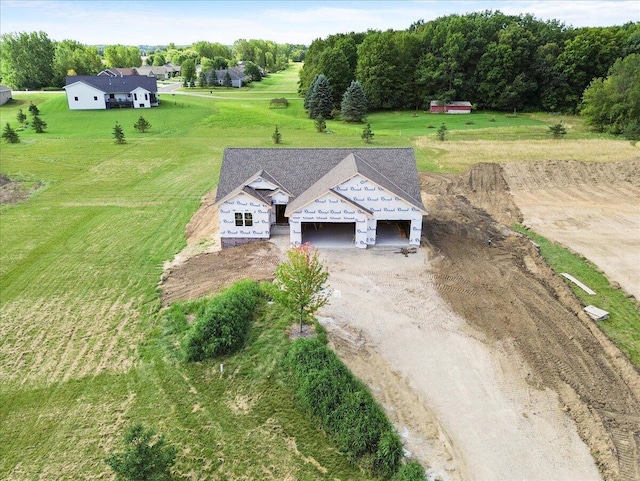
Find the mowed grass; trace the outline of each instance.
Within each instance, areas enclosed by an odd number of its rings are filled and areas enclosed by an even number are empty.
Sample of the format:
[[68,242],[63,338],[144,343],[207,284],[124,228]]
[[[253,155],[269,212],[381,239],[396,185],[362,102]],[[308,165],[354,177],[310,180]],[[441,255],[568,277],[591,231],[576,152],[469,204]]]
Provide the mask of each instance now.
[[[225,375],[220,376],[218,363],[183,365],[175,362],[165,343],[157,287],[163,264],[184,247],[184,229],[204,194],[215,187],[223,151],[227,147],[269,147],[276,124],[282,133],[284,147],[362,147],[362,125],[330,120],[326,124],[331,133],[317,133],[296,96],[295,67],[245,91],[229,90],[225,99],[215,98],[224,88],[194,96],[161,94],[162,107],[148,110],[68,111],[64,93],[14,93],[15,100],[0,108],[0,124],[18,126],[15,115],[20,107],[26,113],[32,100],[49,126],[43,135],[20,129],[21,144],[0,146],[0,172],[15,179],[43,182],[33,197],[19,204],[0,208],[0,479],[91,479],[103,477],[110,472],[101,459],[119,444],[125,425],[138,420],[157,429],[179,447],[178,474],[197,479],[363,479],[363,475],[339,454],[323,434],[293,406],[289,393],[277,382],[278,358],[289,343],[277,318],[256,326],[246,350],[225,361]],[[567,158],[563,145],[574,141],[572,149],[590,151],[594,159],[603,151],[616,151],[619,158],[628,158],[629,143],[609,138],[594,147],[589,133],[569,133],[578,138],[555,141],[539,139],[550,124],[531,115],[490,122],[491,114],[473,114],[473,125],[463,118],[410,112],[388,112],[369,115],[375,137],[371,147],[414,147],[420,170],[458,172],[496,151],[518,145],[509,160],[530,160],[526,146],[546,141],[548,158]],[[451,140],[440,143],[424,122],[438,124],[446,120]],[[111,133],[116,122],[124,127],[127,144],[115,146]],[[132,126],[141,114],[153,125],[149,132],[139,135]],[[269,101],[274,96],[291,98],[288,109],[269,109]],[[493,136],[518,139],[488,146]]]
[[516,224],[516,230],[526,235],[540,246],[540,251],[548,263],[557,273],[570,272],[595,291],[597,295],[590,295],[574,284],[567,281],[574,293],[584,305],[594,305],[609,312],[610,318],[603,321],[598,321],[598,325],[620,348],[636,366],[640,367],[640,313],[635,302],[631,299],[627,298],[622,290],[614,288],[598,268],[580,255],[573,254],[570,250]]

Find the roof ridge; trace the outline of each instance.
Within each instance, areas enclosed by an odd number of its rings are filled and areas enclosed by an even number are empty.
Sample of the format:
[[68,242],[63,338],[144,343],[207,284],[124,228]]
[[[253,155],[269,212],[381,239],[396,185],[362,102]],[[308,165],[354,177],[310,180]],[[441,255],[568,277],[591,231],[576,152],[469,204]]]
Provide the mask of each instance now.
[[[364,163],[378,174],[388,182],[398,189],[398,190],[409,198],[415,200],[413,201],[418,201],[419,199],[416,199],[406,191],[406,190],[399,186],[388,177],[381,172],[364,159],[358,156],[359,161]],[[356,172],[360,173],[360,171],[356,168]],[[420,199],[420,205],[422,203]]]

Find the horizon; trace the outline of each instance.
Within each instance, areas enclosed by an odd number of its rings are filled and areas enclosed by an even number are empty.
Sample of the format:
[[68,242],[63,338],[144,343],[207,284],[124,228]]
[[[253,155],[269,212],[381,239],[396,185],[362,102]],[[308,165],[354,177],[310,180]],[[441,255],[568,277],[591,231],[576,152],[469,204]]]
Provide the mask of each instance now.
[[[415,22],[422,20],[426,23],[440,17],[487,11],[499,11],[508,15],[531,14],[538,20],[549,21],[555,20],[570,28],[615,26],[640,21],[640,2],[636,0],[516,1],[444,1],[428,0],[372,1],[257,1],[253,0],[221,1],[171,1],[153,2],[146,0],[127,1],[119,0],[101,0],[92,3],[66,0],[1,0],[0,5],[0,34],[42,31],[53,41],[74,40],[86,45],[99,46],[118,44],[130,46],[188,46],[198,41],[232,45],[238,39],[257,39],[284,44],[297,44],[309,46],[314,40],[336,34],[374,30],[406,30]],[[90,11],[83,7],[91,4]]]

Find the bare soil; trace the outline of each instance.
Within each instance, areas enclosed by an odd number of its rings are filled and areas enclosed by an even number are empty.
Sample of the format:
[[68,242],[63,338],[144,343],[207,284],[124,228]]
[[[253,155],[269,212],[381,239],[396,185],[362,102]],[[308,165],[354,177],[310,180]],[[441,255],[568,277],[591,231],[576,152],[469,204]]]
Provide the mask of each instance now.
[[[529,205],[535,205],[533,191],[556,188],[556,203],[560,203],[567,188],[579,186],[575,192],[616,183],[609,212],[618,219],[617,208],[636,201],[638,160],[610,165],[555,162],[516,165],[479,164],[463,175],[421,174],[422,197],[429,213],[424,222],[422,248],[406,257],[389,248],[322,250],[322,257],[329,267],[333,298],[320,314],[334,348],[350,368],[369,385],[394,422],[412,455],[430,467],[429,476],[450,480],[485,479],[640,480],[640,373],[584,313],[570,289],[548,266],[531,243],[508,228],[515,221],[528,223],[527,209],[520,210],[519,192],[526,192]],[[282,239],[215,252],[216,222],[210,222],[210,203],[205,202],[188,230],[188,247],[166,269],[161,285],[165,303],[200,296],[245,277],[271,278],[286,242]],[[614,227],[622,238],[632,238],[637,233],[624,222]],[[603,200],[595,195],[591,204]]]
[[29,197],[33,191],[37,190],[41,185],[39,182],[33,183],[29,186],[26,186],[25,183],[13,180],[4,175],[0,174],[0,205],[16,203]]

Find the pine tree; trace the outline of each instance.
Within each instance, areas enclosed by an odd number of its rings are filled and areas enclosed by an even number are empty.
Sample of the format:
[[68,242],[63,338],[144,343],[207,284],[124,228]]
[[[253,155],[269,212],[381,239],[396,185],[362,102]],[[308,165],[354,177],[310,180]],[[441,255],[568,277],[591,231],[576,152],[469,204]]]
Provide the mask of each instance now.
[[367,123],[361,135],[361,137],[364,141],[366,143],[371,143],[374,136],[374,133],[371,131],[370,124],[371,123]]
[[113,130],[113,135],[116,144],[125,144],[126,142],[124,133],[122,128],[116,121],[116,123]]
[[31,113],[34,115],[39,115],[40,112],[39,111],[38,107],[32,102],[30,102],[29,111]]
[[315,120],[314,123],[316,130],[321,133],[325,132],[326,128],[326,122],[323,116],[322,115],[318,115]]
[[198,87],[202,88],[207,86],[207,84],[206,75],[204,71],[201,71],[198,78]]
[[40,118],[39,115],[34,114],[32,122],[32,126],[34,129],[36,133],[43,133],[47,127],[47,123]]
[[317,89],[317,86],[319,75],[315,75],[305,95],[304,105],[304,109],[309,113],[312,107],[312,103],[315,102],[315,93]]
[[567,133],[566,129],[563,124],[561,120],[560,122],[549,127],[550,134],[551,134],[554,139],[556,139],[563,138],[566,134]]
[[19,111],[16,117],[17,120],[21,125],[25,123],[27,118],[26,114],[21,110],[23,109],[19,109]]
[[7,121],[5,128],[3,130],[2,137],[7,143],[16,144],[14,143],[19,143],[19,137],[16,131],[12,128],[8,122]]
[[228,71],[226,71],[223,81],[223,86],[228,88],[233,86],[231,77]]
[[272,135],[272,139],[275,145],[276,144],[280,144],[282,141],[282,136],[278,129],[278,128],[276,124],[275,130]]
[[138,120],[134,125],[134,127],[138,132],[143,133],[147,130],[151,128],[151,124],[142,116],[140,116]]
[[443,141],[446,139],[447,131],[448,130],[445,124],[443,123],[442,123],[438,130],[436,134],[437,139],[441,141]]
[[367,111],[367,103],[365,95],[360,83],[353,80],[343,96],[341,104],[341,113],[342,119],[348,122],[361,122],[366,115]]
[[207,82],[207,86],[212,87],[219,86],[218,81],[217,75],[215,69],[211,70],[210,74],[208,77]]
[[333,104],[331,87],[327,78],[324,74],[319,74],[315,88],[311,95],[309,102],[309,117],[315,119],[318,115],[322,115],[326,119],[332,118]]

